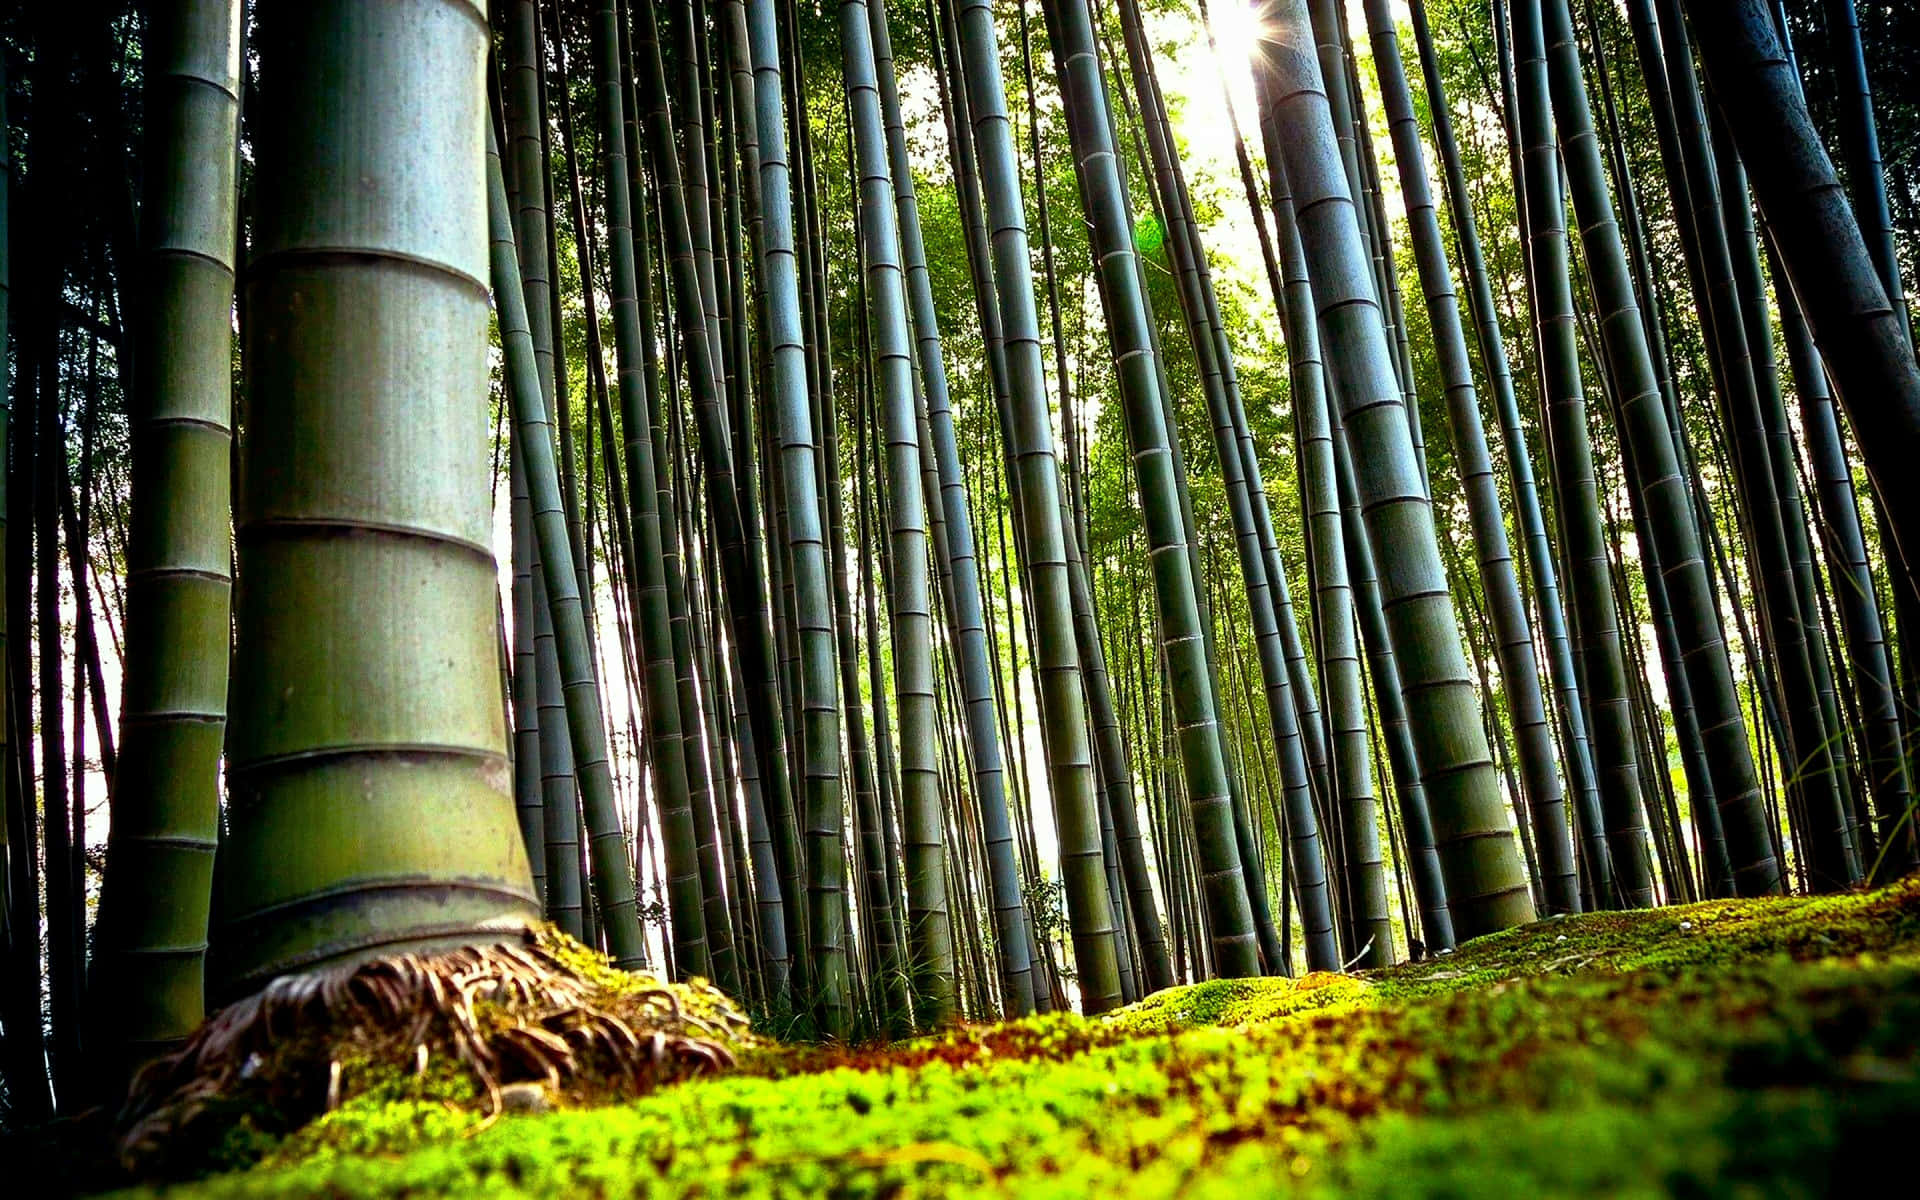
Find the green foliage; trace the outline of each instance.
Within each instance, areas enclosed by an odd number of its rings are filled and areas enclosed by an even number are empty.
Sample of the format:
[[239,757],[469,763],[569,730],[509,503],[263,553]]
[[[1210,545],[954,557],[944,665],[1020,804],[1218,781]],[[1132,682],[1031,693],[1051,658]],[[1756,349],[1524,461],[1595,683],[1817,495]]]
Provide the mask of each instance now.
[[1134,240],[1136,251],[1143,256],[1158,259],[1162,253],[1165,242],[1165,231],[1156,213],[1145,213],[1138,217],[1135,223]]
[[1204,984],[1165,992],[1101,1021],[1058,1015],[952,1032],[887,1048],[766,1050],[733,1075],[684,1085],[619,1106],[481,1122],[419,1101],[347,1104],[280,1149],[266,1168],[203,1183],[183,1194],[205,1197],[712,1194],[940,1195],[993,1187],[1024,1195],[1643,1194],[1816,1194],[1890,1165],[1920,1100],[1920,879],[1878,893],[1786,901],[1739,901],[1552,920],[1469,943],[1453,956],[1370,974]]

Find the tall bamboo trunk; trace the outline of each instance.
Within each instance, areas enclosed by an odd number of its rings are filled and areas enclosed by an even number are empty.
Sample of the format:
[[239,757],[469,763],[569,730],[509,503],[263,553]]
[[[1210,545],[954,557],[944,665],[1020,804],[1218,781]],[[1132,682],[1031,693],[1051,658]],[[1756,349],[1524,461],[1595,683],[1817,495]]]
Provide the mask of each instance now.
[[1534,295],[1557,517],[1574,603],[1576,649],[1584,668],[1584,685],[1616,897],[1609,899],[1625,907],[1648,907],[1654,898],[1618,614],[1613,595],[1577,345],[1578,334],[1560,170],[1540,0],[1516,0],[1511,9],[1516,95],[1522,145],[1528,252]]
[[1916,363],[1902,317],[1879,276],[1865,237],[1811,120],[1789,55],[1777,35],[1766,0],[1686,0],[1684,8],[1693,27],[1706,78],[1747,169],[1754,194],[1835,384],[1838,397],[1854,425],[1871,480],[1884,507],[1903,575],[1912,580],[1920,559],[1920,478],[1909,467],[1920,453],[1920,363]]
[[[1270,520],[1261,525],[1264,577],[1275,603],[1270,606],[1282,662],[1277,671],[1269,663],[1268,636],[1257,605],[1251,613],[1266,687],[1270,723],[1279,731],[1292,722],[1297,738],[1280,737],[1289,857],[1310,970],[1334,970],[1341,964],[1335,932],[1335,901],[1328,881],[1336,860],[1333,831],[1321,828],[1321,813],[1334,811],[1335,796],[1325,762],[1326,748],[1320,708],[1310,675],[1295,674],[1292,663],[1298,640],[1286,578],[1275,547],[1266,540],[1272,529]],[[1283,202],[1291,213],[1278,147],[1277,109],[1272,105],[1269,73],[1260,68],[1255,77],[1257,115],[1265,148],[1277,242],[1287,236],[1294,272],[1289,277],[1276,253],[1275,272],[1282,277],[1277,299],[1286,333],[1296,430],[1296,452],[1303,456],[1299,472],[1304,480],[1308,469],[1298,432],[1303,392],[1324,386],[1307,278],[1294,225],[1286,233],[1278,229]],[[1313,529],[1305,528],[1306,554],[1313,555]],[[1303,503],[1302,526],[1312,523]],[[1316,408],[1325,404],[1323,394],[1312,401]],[[1297,772],[1307,773],[1304,788]],[[1290,284],[1304,290],[1297,297]]]
[[237,220],[240,5],[233,0],[161,5],[153,11],[143,49],[148,93],[140,272],[144,302],[133,310],[134,469],[127,574],[129,624],[122,699],[122,765],[112,796],[107,868],[95,967],[99,995],[113,997],[112,1019],[96,1028],[134,1064],[163,1050],[195,1029],[204,1015],[204,960],[219,806],[219,765],[225,728],[231,583],[231,336]]
[[[1893,310],[1911,341],[1910,319],[1896,246],[1896,232],[1888,200],[1884,164],[1855,0],[1824,0],[1823,8],[1830,61],[1839,93],[1840,139],[1852,204],[1871,258]],[[1783,35],[1783,51],[1793,54]]]
[[1814,346],[1796,298],[1776,268],[1782,328],[1799,397],[1802,427],[1806,434],[1823,544],[1857,698],[1861,710],[1864,765],[1883,851],[1876,879],[1891,878],[1916,865],[1916,839],[1910,827],[1901,827],[1912,798],[1902,738],[1902,724],[1873,572],[1867,555],[1854,486],[1825,367]]
[[593,918],[605,934],[617,966],[639,967],[646,959],[637,914],[633,874],[614,790],[598,681],[594,670],[585,604],[577,588],[580,576],[574,565],[550,424],[538,390],[538,369],[512,237],[512,223],[497,153],[489,153],[493,279],[516,438],[523,450],[532,514],[566,710],[565,717],[587,831],[594,897]]
[[[1560,774],[1540,688],[1532,634],[1518,582],[1487,446],[1455,289],[1432,196],[1412,98],[1403,69],[1394,22],[1385,0],[1367,0],[1366,12],[1384,104],[1387,111],[1414,250],[1445,387],[1456,463],[1467,498],[1482,582],[1491,619],[1504,690],[1515,733],[1543,889],[1552,912],[1578,911],[1578,894]],[[1430,97],[1437,110],[1445,98]]]
[[[1604,844],[1604,825],[1585,714],[1553,549],[1548,534],[1516,389],[1458,148],[1453,133],[1422,0],[1413,0],[1411,9],[1439,152],[1446,171],[1449,208],[1460,246],[1484,366],[1494,394],[1512,494],[1526,550],[1526,561],[1553,689],[1566,781],[1572,794],[1579,864],[1584,868],[1587,888],[1594,896],[1611,896],[1613,888],[1611,865]],[[1512,103],[1505,21],[1496,12],[1494,33],[1500,64],[1504,127],[1518,130]],[[1523,214],[1525,199],[1515,137],[1509,140],[1510,178]]]
[[[747,720],[740,726],[739,744],[743,757],[751,751],[758,788],[749,787],[747,798],[749,840],[754,862],[755,888],[769,996],[782,996],[789,982],[792,948],[799,944],[804,927],[793,892],[797,884],[797,831],[793,828],[784,730],[774,718],[781,715],[776,701],[781,686],[771,656],[761,665],[769,674],[755,682],[759,703],[749,702],[744,679],[737,679],[733,694]],[[737,180],[743,238],[737,266],[743,281],[735,293],[744,297],[746,262],[757,262],[763,225],[758,183],[761,156],[744,0],[725,0],[721,18],[732,96],[733,125],[739,158]],[[736,313],[736,336],[749,341],[753,354],[750,386],[739,389],[733,422],[739,453],[740,500],[750,560],[760,562],[766,552],[757,468],[762,424],[747,400],[766,396],[769,368],[763,334],[766,327],[765,293],[756,288],[752,318]],[[768,723],[774,741],[763,745],[755,713]],[[769,571],[769,597],[755,597],[762,604],[779,596],[776,577]],[[736,655],[731,669],[738,673],[740,665]]]
[[[1335,856],[1342,887],[1341,922],[1346,957],[1382,966],[1388,960],[1391,934],[1379,840],[1375,785],[1366,740],[1363,688],[1329,410],[1314,296],[1287,177],[1283,165],[1274,172],[1273,204],[1288,311],[1288,352],[1296,443],[1303,479],[1306,537],[1311,557],[1317,654],[1330,729],[1333,792],[1326,798],[1330,810],[1338,814],[1339,854]],[[1270,125],[1279,119],[1273,73],[1261,71],[1261,101]]]
[[1631,444],[1636,487],[1645,501],[1664,586],[1714,788],[1714,799],[1734,864],[1736,885],[1744,895],[1777,891],[1778,864],[1771,855],[1761,794],[1738,703],[1727,651],[1663,396],[1654,371],[1646,328],[1631,278],[1592,121],[1566,0],[1543,0],[1552,96],[1592,289],[1603,315],[1600,325],[1603,348],[1620,408],[1622,439]]
[[1048,731],[1047,756],[1083,1009],[1094,1014],[1117,1005],[1120,994],[1112,912],[1108,902],[1078,654],[1074,642],[1064,530],[1059,520],[1061,488],[1044,385],[1020,182],[1006,106],[991,5],[984,0],[960,0],[957,11],[964,74],[992,242],[994,283],[1003,325],[1011,420],[1002,429],[1019,476],[1028,585],[1034,608],[1042,720]]
[[893,53],[884,0],[869,0],[869,9],[902,255],[929,438],[920,453],[938,468],[940,515],[944,519],[948,552],[945,570],[951,572],[955,626],[953,631],[975,789],[987,859],[1003,1003],[1009,1016],[1027,1015],[1034,1006],[1025,917],[1007,802],[1003,752],[995,719],[994,678],[988,657],[975,537],[955,433],[938,321],[928,270],[910,157],[895,77]]
[[[213,996],[237,997],[277,974],[381,953],[501,939],[539,915],[510,794],[495,665],[495,573],[486,500],[487,264],[483,12],[472,3],[336,1],[260,13],[259,183],[248,289],[246,439],[236,506],[238,558],[228,830],[220,865]],[[416,153],[426,130],[447,153]]]
[[1377,302],[1367,284],[1357,216],[1338,157],[1333,124],[1303,0],[1271,0],[1263,9],[1281,124],[1281,144],[1307,261],[1313,276],[1316,311],[1330,347],[1329,367],[1354,457],[1370,541],[1391,556],[1391,570],[1381,579],[1385,614],[1401,673],[1456,931],[1464,939],[1533,919],[1533,907],[1523,865],[1500,801],[1495,773],[1445,580],[1429,501],[1413,447]]
[[643,660],[642,687],[651,781],[665,855],[668,912],[678,972],[707,975],[711,970],[697,838],[687,773],[683,714],[679,696],[665,558],[671,531],[659,506],[660,482],[667,465],[658,460],[652,435],[652,371],[646,367],[651,326],[641,309],[641,292],[650,290],[650,275],[643,269],[644,242],[635,237],[616,11],[611,0],[601,0],[591,26],[608,231],[612,314],[636,562],[638,611],[633,614]]
[[[728,421],[720,363],[723,352],[706,317],[702,275],[678,153],[659,38],[660,17],[653,0],[642,0],[633,13],[634,83],[635,103],[657,181],[663,251],[682,365],[681,375],[687,385],[711,539],[722,575],[733,643],[750,678],[770,677],[770,639],[761,598],[766,591],[762,563],[748,554],[747,520],[735,474],[733,438]],[[772,715],[772,696],[751,693],[747,700],[759,745],[779,745],[778,727]],[[783,824],[783,812],[775,811],[775,823]],[[763,128],[759,144],[770,145]],[[784,802],[776,792],[776,809]]]
[[[1754,573],[1771,649],[1769,664],[1790,691],[1781,698],[1792,768],[1788,786],[1799,799],[1802,827],[1821,873],[1843,881],[1849,873],[1845,825],[1814,679],[1806,626],[1788,547],[1761,395],[1760,372],[1771,370],[1770,352],[1765,360],[1755,358],[1752,327],[1745,323],[1733,248],[1722,206],[1746,201],[1722,196],[1705,127],[1707,119],[1675,4],[1661,0],[1660,23],[1680,162],[1666,164],[1683,178],[1690,213],[1680,214],[1690,231],[1689,250],[1703,323],[1723,421],[1732,437],[1735,482],[1752,528],[1756,561]],[[1778,890],[1767,879],[1779,871],[1759,855],[1767,844],[1757,790],[1745,820],[1728,809],[1724,790],[1720,802],[1738,888],[1746,895]],[[1809,807],[1824,815],[1812,823],[1804,819]],[[1645,42],[1651,31],[1638,31]]]
[[1059,40],[1055,50],[1083,201],[1089,219],[1109,337],[1153,565],[1161,647],[1176,681],[1176,717],[1184,727],[1181,750],[1190,807],[1207,876],[1206,888],[1213,945],[1223,975],[1259,974],[1259,952],[1233,820],[1220,727],[1212,703],[1197,594],[1201,582],[1193,575],[1170,444],[1148,325],[1150,319],[1132,246],[1132,222],[1118,168],[1106,91],[1095,54],[1091,15],[1084,0],[1063,0],[1048,5],[1048,19]]
[[851,1018],[844,926],[845,884],[841,845],[843,806],[839,761],[839,729],[833,635],[807,379],[798,276],[799,264],[793,240],[793,197],[778,41],[772,0],[749,0],[747,15],[755,87],[760,165],[759,190],[764,223],[760,263],[772,357],[771,404],[788,528],[786,548],[798,604],[800,652],[800,766],[804,781],[804,834],[812,981],[823,1032],[844,1036]]
[[841,0],[840,19],[842,65],[852,116],[866,254],[866,278],[874,335],[873,359],[886,448],[886,472],[891,551],[890,624],[896,700],[900,725],[901,789],[909,928],[916,999],[925,1010],[923,1024],[944,1024],[955,1012],[953,945],[947,902],[944,823],[939,788],[926,525],[908,324],[891,174],[884,131],[869,14],[864,0]]

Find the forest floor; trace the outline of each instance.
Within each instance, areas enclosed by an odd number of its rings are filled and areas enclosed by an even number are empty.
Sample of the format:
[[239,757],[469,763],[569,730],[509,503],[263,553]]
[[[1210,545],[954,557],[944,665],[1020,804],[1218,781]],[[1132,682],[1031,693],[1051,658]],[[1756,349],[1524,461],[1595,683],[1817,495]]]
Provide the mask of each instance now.
[[1211,983],[1166,991],[1104,1019],[1052,1015],[871,1049],[764,1047],[744,1051],[739,1068],[616,1104],[486,1118],[443,1102],[361,1096],[271,1147],[256,1166],[167,1190],[176,1197],[328,1197],[822,1195],[1212,1196],[1374,1194],[1437,1196],[1530,1194],[1815,1196],[1909,1176],[1920,1094],[1920,876],[1877,892],[1807,899],[1737,901],[1550,920],[1469,943],[1451,956],[1371,973]]

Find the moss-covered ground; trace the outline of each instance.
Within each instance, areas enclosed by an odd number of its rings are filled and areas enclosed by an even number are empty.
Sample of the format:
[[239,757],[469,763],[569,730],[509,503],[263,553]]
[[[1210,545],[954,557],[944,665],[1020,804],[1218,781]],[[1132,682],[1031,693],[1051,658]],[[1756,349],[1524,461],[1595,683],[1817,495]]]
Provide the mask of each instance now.
[[448,1101],[369,1092],[273,1146],[259,1166],[176,1188],[169,1196],[237,1197],[932,1195],[1123,1196],[1638,1194],[1800,1196],[1908,1174],[1920,1107],[1920,880],[1874,893],[1815,899],[1733,902],[1550,921],[1470,943],[1452,956],[1366,975],[1211,983],[1162,993],[1109,1018],[1043,1017],[874,1049],[749,1049],[736,1072],[665,1088],[636,1100],[487,1119]]

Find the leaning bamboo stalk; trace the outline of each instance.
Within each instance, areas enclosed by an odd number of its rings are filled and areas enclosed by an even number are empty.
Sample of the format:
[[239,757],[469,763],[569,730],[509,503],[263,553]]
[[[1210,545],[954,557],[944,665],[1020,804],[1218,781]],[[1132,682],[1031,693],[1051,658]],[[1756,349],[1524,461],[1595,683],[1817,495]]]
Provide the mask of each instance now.
[[1367,0],[1365,9],[1416,259],[1445,389],[1456,464],[1468,502],[1482,584],[1486,592],[1503,685],[1517,741],[1543,886],[1554,912],[1578,911],[1578,893],[1561,781],[1540,687],[1532,634],[1519,587],[1482,422],[1451,269],[1448,264],[1394,22],[1385,0]]
[[[1364,697],[1329,412],[1312,286],[1283,162],[1276,156],[1269,160],[1276,234],[1287,301],[1288,351],[1296,446],[1303,481],[1306,539],[1312,560],[1317,654],[1330,729],[1333,788],[1325,803],[1340,819],[1327,822],[1345,853],[1332,855],[1343,889],[1340,917],[1347,958],[1375,952],[1385,956],[1390,930],[1378,839],[1375,783],[1365,745]],[[1276,132],[1279,115],[1272,73],[1263,62],[1258,81],[1263,125]]]
[[1613,597],[1580,359],[1567,230],[1541,0],[1516,0],[1511,9],[1515,94],[1519,120],[1529,262],[1557,520],[1572,593],[1576,650],[1585,668],[1583,682],[1613,877],[1621,904],[1639,908],[1653,901],[1653,883],[1646,850],[1644,809],[1639,785],[1619,616]]
[[550,424],[539,394],[539,377],[512,240],[512,226],[497,151],[489,153],[493,279],[497,317],[509,376],[507,389],[517,439],[523,445],[533,521],[565,696],[567,724],[586,824],[596,913],[618,966],[638,966],[645,957],[635,900],[634,881],[611,777],[603,713],[583,604],[577,585]]
[[984,0],[962,0],[956,5],[964,74],[992,241],[994,284],[1004,328],[1011,420],[1003,429],[1019,478],[1028,585],[1034,608],[1042,719],[1049,732],[1046,750],[1084,1010],[1092,1014],[1114,1006],[1120,994],[1111,907],[1107,904],[1091,759],[1074,635],[1064,531],[1060,521],[1060,480],[1047,407],[1019,176],[1005,100],[991,6]]
[[1708,32],[1696,40],[1709,87],[1719,101],[1733,140],[1750,172],[1750,183],[1846,412],[1854,424],[1871,480],[1885,508],[1903,573],[1912,578],[1920,561],[1920,476],[1910,466],[1920,455],[1920,372],[1901,318],[1877,272],[1868,245],[1810,117],[1788,54],[1777,36],[1766,0],[1686,0],[1685,10],[1695,29]]
[[1492,759],[1441,565],[1432,511],[1408,428],[1377,302],[1365,280],[1364,252],[1314,48],[1305,0],[1270,0],[1264,7],[1264,47],[1273,67],[1281,146],[1314,288],[1313,298],[1329,347],[1328,363],[1357,469],[1356,478],[1371,543],[1392,549],[1391,570],[1382,577],[1383,606],[1400,669],[1456,932],[1464,939],[1533,919],[1533,908],[1524,869],[1500,800]]

